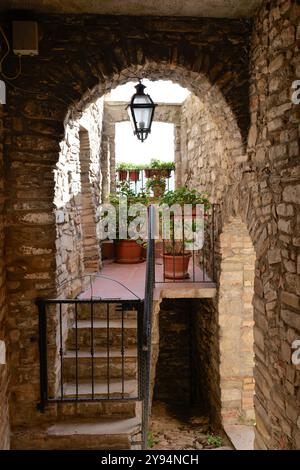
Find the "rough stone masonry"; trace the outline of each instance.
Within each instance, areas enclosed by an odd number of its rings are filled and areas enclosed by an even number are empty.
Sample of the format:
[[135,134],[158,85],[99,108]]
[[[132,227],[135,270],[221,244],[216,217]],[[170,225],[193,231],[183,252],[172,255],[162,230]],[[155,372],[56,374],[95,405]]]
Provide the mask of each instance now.
[[[7,396],[10,400],[10,425],[13,433],[17,426],[38,423],[49,419],[49,415],[39,413],[35,408],[39,399],[38,326],[35,298],[58,295],[58,271],[66,259],[63,252],[60,261],[56,243],[58,234],[54,213],[55,182],[53,173],[59,160],[59,154],[69,119],[80,119],[84,110],[112,87],[140,77],[155,79],[171,79],[190,89],[196,96],[189,106],[200,106],[202,111],[186,136],[186,156],[191,155],[189,162],[182,162],[184,182],[200,189],[209,189],[220,206],[220,235],[224,226],[237,218],[244,223],[255,252],[254,291],[254,320],[256,447],[263,449],[300,448],[300,368],[291,363],[291,343],[300,336],[299,204],[300,200],[299,127],[300,107],[291,102],[291,86],[293,81],[300,78],[300,6],[296,0],[273,0],[264,2],[252,21],[223,19],[106,17],[94,15],[39,15],[40,55],[23,59],[23,73],[8,90],[7,105],[1,108],[4,123],[0,130],[4,153],[4,169],[0,174],[0,248],[1,252],[0,281],[0,339],[5,337],[8,354],[8,366],[0,365],[0,389],[1,411],[0,440],[2,448],[9,445],[9,429],[7,417]],[[73,213],[65,229],[75,236],[81,215]],[[209,153],[199,141],[200,129],[210,146]],[[1,24],[8,35],[11,22],[4,17]],[[15,69],[15,58],[11,57],[6,68],[12,73]],[[216,268],[222,281],[222,260]],[[73,274],[74,259],[70,258],[69,272]],[[3,269],[3,250],[5,250],[5,265]],[[5,234],[3,243],[3,225],[5,221]],[[7,374],[10,380],[7,388]]]

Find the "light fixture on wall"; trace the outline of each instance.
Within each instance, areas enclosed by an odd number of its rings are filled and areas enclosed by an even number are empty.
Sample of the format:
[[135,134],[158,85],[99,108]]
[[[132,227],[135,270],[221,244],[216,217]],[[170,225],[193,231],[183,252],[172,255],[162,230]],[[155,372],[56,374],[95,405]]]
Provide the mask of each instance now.
[[132,122],[134,133],[141,142],[144,142],[150,133],[156,105],[151,98],[150,95],[144,93],[146,86],[143,85],[139,79],[139,83],[135,86],[137,92],[132,96],[130,104],[127,107],[131,122]]

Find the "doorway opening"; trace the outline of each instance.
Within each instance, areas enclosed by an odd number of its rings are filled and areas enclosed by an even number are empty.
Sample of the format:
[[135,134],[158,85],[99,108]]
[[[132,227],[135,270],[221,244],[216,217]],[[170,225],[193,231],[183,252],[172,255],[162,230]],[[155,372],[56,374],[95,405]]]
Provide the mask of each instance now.
[[218,358],[219,348],[217,330],[217,311],[212,299],[164,299],[160,305],[159,320],[159,350],[156,368],[152,408],[152,419],[151,432],[154,448],[174,450],[181,449],[191,450],[210,449],[221,447],[227,449],[232,448],[230,442],[223,430],[220,420],[220,401],[219,364]]

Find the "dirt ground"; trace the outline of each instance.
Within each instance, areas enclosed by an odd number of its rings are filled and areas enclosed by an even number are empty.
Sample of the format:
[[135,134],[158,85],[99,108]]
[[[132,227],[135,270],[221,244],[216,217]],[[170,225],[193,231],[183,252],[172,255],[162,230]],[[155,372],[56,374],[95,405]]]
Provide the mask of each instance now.
[[212,428],[209,422],[209,418],[202,413],[196,408],[173,406],[160,402],[154,402],[152,408],[151,423],[148,441],[148,447],[154,450],[233,450],[233,448],[223,431]]

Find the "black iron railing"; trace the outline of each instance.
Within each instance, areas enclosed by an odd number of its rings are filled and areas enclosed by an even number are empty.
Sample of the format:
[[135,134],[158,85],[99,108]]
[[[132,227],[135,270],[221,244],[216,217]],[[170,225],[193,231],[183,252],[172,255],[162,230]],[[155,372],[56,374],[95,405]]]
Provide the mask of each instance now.
[[39,408],[42,412],[48,402],[118,400],[142,400],[141,380],[143,363],[142,364],[143,301],[138,299],[134,300],[66,299],[42,299],[37,301],[39,313],[40,386],[40,403]]
[[143,395],[142,420],[142,437],[143,449],[147,449],[149,418],[151,402],[151,343],[152,321],[153,299],[153,293],[155,281],[155,256],[154,245],[155,223],[155,210],[154,206],[149,206],[149,213],[148,235],[147,252],[146,270],[145,289],[144,310],[143,333],[142,340],[143,362],[142,369],[143,373],[142,380]]
[[[144,301],[138,298],[130,300],[110,299],[101,299],[93,297],[91,280],[91,299],[41,299],[37,301],[39,316],[40,388],[40,401],[39,408],[42,412],[48,402],[55,402],[117,400],[142,400],[142,437],[143,449],[147,448],[149,417],[151,405],[151,346],[153,295],[155,283],[164,282],[210,282],[214,281],[215,207],[206,215],[204,235],[204,247],[189,256],[191,265],[188,272],[190,278],[178,279],[171,274],[170,278],[166,277],[163,257],[165,241],[160,241],[163,247],[159,256],[157,248],[156,231],[157,214],[153,204],[149,209],[145,291]],[[202,278],[197,277],[200,273]]]
[[[170,231],[170,238],[165,239],[160,232],[160,237],[156,239],[154,246],[155,254],[155,283],[195,283],[208,284],[215,283],[215,243],[217,230],[216,223],[216,206],[212,205],[210,209],[205,212],[200,222],[202,226],[199,232],[200,240],[202,237],[202,243],[191,241],[187,233],[186,227],[189,222],[192,227],[196,222],[196,215],[191,213],[190,220],[184,217],[184,213],[178,216],[171,214]],[[176,224],[181,226],[179,230],[181,236],[180,239],[176,238]]]

